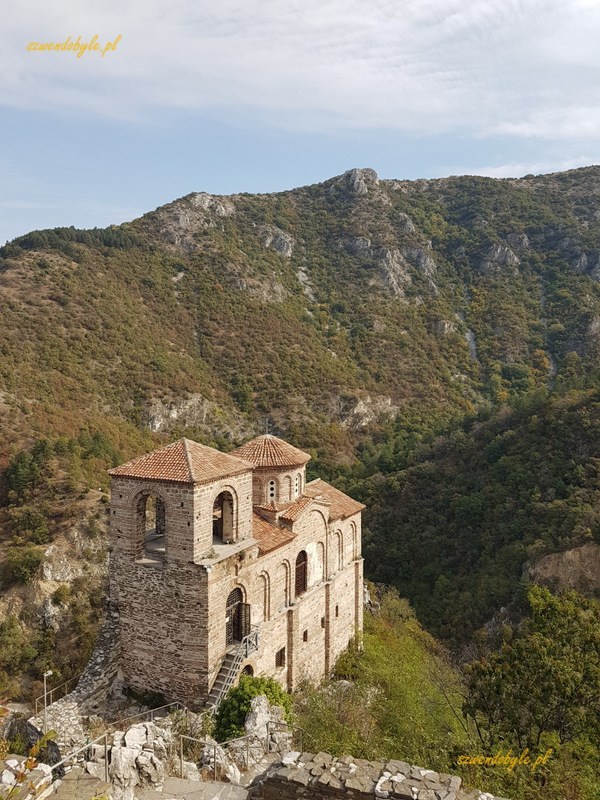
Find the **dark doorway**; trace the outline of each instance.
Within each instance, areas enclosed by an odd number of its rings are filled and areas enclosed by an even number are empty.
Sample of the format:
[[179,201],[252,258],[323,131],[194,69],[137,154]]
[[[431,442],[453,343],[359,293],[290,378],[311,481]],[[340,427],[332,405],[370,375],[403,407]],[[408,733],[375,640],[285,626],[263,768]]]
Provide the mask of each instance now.
[[243,669],[241,675],[246,675],[251,677],[255,674],[251,665],[246,665]]
[[250,605],[243,602],[243,595],[241,589],[237,588],[228,595],[226,606],[226,645],[229,646],[242,641],[244,637],[250,632]]

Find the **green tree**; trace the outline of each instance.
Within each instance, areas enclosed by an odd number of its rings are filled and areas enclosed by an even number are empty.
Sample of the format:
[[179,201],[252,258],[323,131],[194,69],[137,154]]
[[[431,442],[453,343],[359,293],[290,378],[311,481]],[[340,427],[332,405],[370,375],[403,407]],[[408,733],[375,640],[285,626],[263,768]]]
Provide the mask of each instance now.
[[47,518],[39,509],[29,506],[24,506],[13,510],[11,517],[12,527],[16,538],[26,542],[32,542],[36,544],[45,544],[49,542],[51,538]]
[[463,709],[465,715],[474,720],[482,740],[491,745],[496,740],[517,741],[520,747],[538,748],[544,734],[554,733],[562,744],[586,735],[600,742],[600,604],[571,591],[556,597],[545,588],[532,587],[527,595],[531,613],[511,640],[503,643],[499,649],[468,666],[468,696]]
[[246,716],[251,709],[251,702],[253,698],[264,695],[272,705],[283,706],[288,722],[291,717],[292,699],[274,679],[255,677],[243,675],[240,680],[238,686],[231,689],[219,707],[216,717],[215,732],[215,738],[219,741],[224,741],[244,735],[244,725]]
[[12,547],[8,549],[2,568],[3,578],[4,585],[21,584],[26,584],[31,579],[42,563],[44,558],[43,551],[39,548],[32,545],[28,545],[24,547]]

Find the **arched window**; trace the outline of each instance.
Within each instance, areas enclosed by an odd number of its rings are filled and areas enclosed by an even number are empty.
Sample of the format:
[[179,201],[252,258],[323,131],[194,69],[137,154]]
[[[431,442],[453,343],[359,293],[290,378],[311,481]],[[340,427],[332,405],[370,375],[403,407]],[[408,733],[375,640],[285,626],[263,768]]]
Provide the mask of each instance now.
[[326,572],[325,549],[325,545],[320,541],[317,545],[318,567],[318,574],[320,574],[321,579],[324,580],[326,579]]
[[343,551],[343,536],[341,531],[337,531],[335,535],[336,537],[335,541],[337,550],[336,557],[337,564],[336,566],[337,570],[342,570],[344,566]]
[[148,494],[143,496],[138,500],[137,512],[139,531],[139,540],[142,544],[140,556],[144,558],[156,561],[164,560],[166,549],[166,514],[164,502],[156,495]]
[[275,501],[276,499],[276,481],[273,479],[269,481],[268,486],[268,500],[271,501]]
[[285,560],[277,569],[276,574],[272,583],[273,589],[273,607],[279,610],[282,606],[287,607],[291,601],[291,580],[290,576],[291,570],[290,564]]
[[260,577],[262,581],[263,609],[263,617],[264,621],[268,621],[270,618],[270,583],[269,574],[266,572],[262,572],[259,577]]
[[358,558],[358,537],[356,525],[353,521],[350,526],[351,535],[352,539],[352,559],[354,560]]
[[213,506],[213,535],[225,543],[233,542],[236,539],[234,527],[234,500],[232,495],[229,491],[224,491],[219,494],[215,500]]
[[295,568],[295,594],[297,598],[307,590],[307,574],[308,560],[306,551],[301,551],[297,556]]
[[301,478],[299,473],[295,477],[295,497],[299,496],[300,492]]

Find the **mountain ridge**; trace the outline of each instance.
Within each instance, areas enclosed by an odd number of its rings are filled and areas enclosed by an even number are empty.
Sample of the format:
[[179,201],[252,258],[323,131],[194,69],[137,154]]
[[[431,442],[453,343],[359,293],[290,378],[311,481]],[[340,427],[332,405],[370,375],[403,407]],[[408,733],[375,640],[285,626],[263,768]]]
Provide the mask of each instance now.
[[[73,523],[63,519],[52,492],[74,507],[93,489],[107,489],[106,469],[182,435],[227,451],[262,431],[268,416],[271,430],[312,455],[315,473],[386,507],[384,526],[398,536],[388,517],[394,505],[372,488],[408,468],[440,436],[451,437],[470,420],[484,419],[536,396],[569,390],[592,391],[600,384],[600,170],[593,167],[545,176],[513,180],[463,176],[414,182],[379,180],[372,169],[352,170],[321,183],[276,194],[224,196],[194,192],[124,225],[84,231],[68,228],[31,232],[0,248],[0,470],[27,470],[36,447],[59,452],[61,478],[42,490],[34,486],[14,499],[4,490],[0,513],[0,559],[24,575],[45,559],[37,541],[50,544],[57,528]],[[515,542],[501,603],[514,587],[511,576],[520,574],[522,546]],[[446,522],[434,507],[430,545]],[[436,588],[429,565],[420,565],[417,579]],[[473,628],[496,609],[485,600]],[[411,537],[418,536],[423,519],[417,515],[409,523]],[[367,568],[376,572],[376,552]]]

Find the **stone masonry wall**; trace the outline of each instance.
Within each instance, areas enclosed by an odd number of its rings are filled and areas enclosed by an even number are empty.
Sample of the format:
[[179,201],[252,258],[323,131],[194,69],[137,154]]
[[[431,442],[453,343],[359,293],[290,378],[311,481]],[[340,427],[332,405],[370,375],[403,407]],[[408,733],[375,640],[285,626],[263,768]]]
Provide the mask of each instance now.
[[[233,588],[240,587],[245,601],[251,605],[251,622],[260,627],[260,649],[246,661],[256,675],[274,676],[288,691],[294,689],[303,678],[317,680],[329,674],[339,654],[347,647],[350,640],[362,631],[362,559],[360,555],[360,514],[329,526],[321,511],[316,510],[303,515],[293,530],[296,535],[292,542],[260,557],[257,548],[251,547],[214,565],[209,574],[209,662],[211,666],[209,685],[216,678],[225,650],[225,606],[227,597]],[[295,598],[294,581],[296,557],[304,549],[308,556],[307,592]],[[285,666],[276,666],[276,652],[286,648]],[[338,561],[338,533],[342,540],[342,559]]]
[[249,800],[324,800],[328,798],[353,798],[357,800],[372,800],[376,798],[388,798],[392,800],[503,800],[478,790],[467,791],[461,787],[461,778],[420,768],[401,761],[392,760],[379,762],[372,762],[347,756],[336,758],[322,752],[318,754],[291,752],[284,755],[281,762],[256,779],[250,787],[248,795]]
[[[174,484],[113,479],[111,505],[111,541],[110,594],[111,604],[120,615],[121,667],[125,684],[136,689],[160,692],[168,699],[179,699],[195,707],[207,694],[208,672],[206,641],[208,624],[206,601],[206,570],[192,562],[193,549],[194,487]],[[167,531],[165,560],[153,561],[144,558],[137,509],[137,498],[144,492],[151,492],[162,499],[165,505]]]

